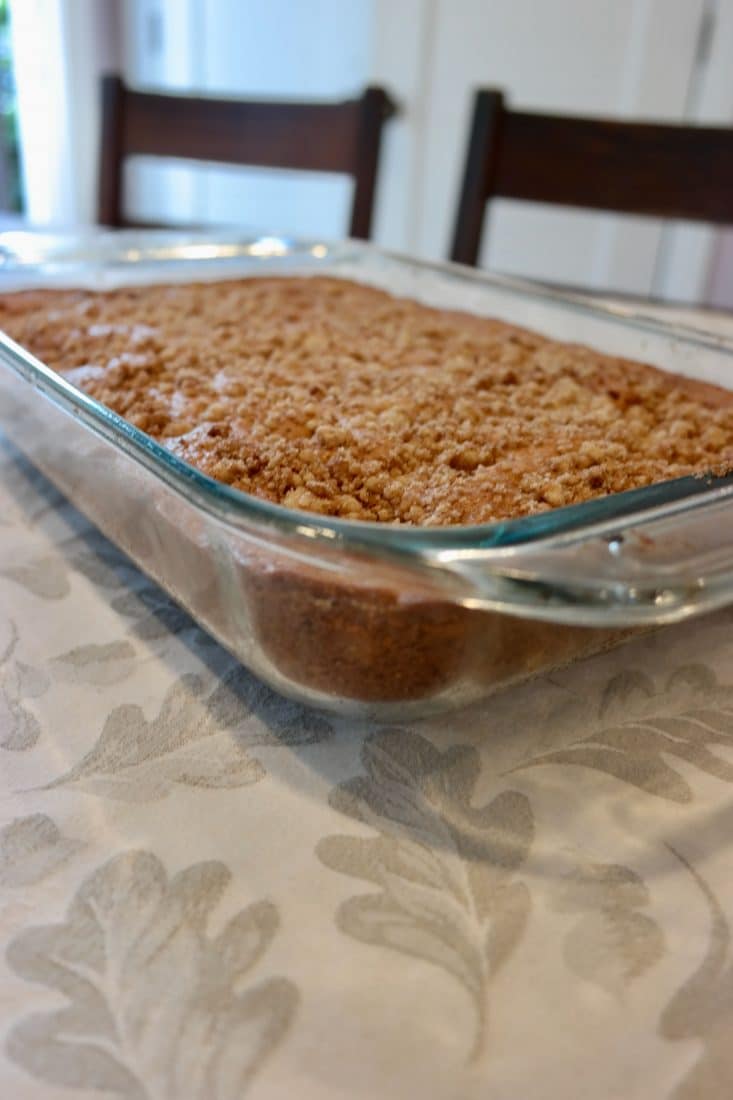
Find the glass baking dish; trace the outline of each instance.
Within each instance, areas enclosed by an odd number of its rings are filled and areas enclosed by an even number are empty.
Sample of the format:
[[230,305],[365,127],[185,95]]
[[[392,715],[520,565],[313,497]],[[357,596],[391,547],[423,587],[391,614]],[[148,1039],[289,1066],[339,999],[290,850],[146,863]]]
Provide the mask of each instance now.
[[[424,528],[331,519],[270,504],[214,481],[183,462],[0,334],[0,429],[114,541],[243,663],[275,689],[312,705],[386,720],[463,705],[510,683],[621,641],[633,633],[724,606],[733,599],[733,476],[684,478],[516,520],[474,527]],[[148,232],[103,233],[80,237],[7,234],[0,238],[0,292],[35,286],[112,286],[262,275],[326,273],[360,281],[434,305],[487,315],[723,386],[733,374],[733,345],[692,329],[665,327],[657,321],[567,295],[453,266],[419,263],[357,243],[324,244]]]

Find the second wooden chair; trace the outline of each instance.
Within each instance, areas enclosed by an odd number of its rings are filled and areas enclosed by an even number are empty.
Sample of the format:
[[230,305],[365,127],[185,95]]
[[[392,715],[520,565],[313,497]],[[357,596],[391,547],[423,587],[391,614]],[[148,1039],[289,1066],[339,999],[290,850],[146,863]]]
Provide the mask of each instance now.
[[463,264],[477,264],[488,200],[498,196],[560,205],[722,224],[733,224],[733,129],[605,120],[579,117],[555,116],[509,110],[500,91],[484,89],[476,93],[471,130],[450,258]]

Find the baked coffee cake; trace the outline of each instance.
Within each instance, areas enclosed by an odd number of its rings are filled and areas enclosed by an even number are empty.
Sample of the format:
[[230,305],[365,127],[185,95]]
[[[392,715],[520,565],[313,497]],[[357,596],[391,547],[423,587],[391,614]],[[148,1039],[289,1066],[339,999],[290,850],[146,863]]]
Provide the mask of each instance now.
[[555,341],[502,322],[433,308],[346,280],[317,276],[248,278],[223,282],[130,287],[106,292],[44,289],[0,296],[0,326],[52,368],[206,474],[246,492],[289,507],[347,519],[418,525],[475,524],[530,514],[696,472],[721,471],[733,465],[733,393],[575,345]]

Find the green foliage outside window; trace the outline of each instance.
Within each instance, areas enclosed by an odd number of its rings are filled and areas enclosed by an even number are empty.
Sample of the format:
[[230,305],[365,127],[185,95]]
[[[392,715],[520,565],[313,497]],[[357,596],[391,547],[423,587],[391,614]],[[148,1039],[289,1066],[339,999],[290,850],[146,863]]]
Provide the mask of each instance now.
[[6,210],[21,211],[23,206],[20,180],[17,105],[12,60],[10,29],[10,16],[8,0],[0,0],[0,156],[5,160],[6,192],[2,205]]

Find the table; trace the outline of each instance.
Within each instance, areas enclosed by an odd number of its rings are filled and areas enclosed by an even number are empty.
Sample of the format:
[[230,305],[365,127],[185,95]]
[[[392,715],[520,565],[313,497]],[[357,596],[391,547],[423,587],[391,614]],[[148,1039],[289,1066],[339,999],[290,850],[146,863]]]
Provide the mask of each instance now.
[[0,442],[0,1028],[0,1095],[18,1100],[57,1100],[74,1095],[179,1100],[301,1097],[651,1100],[719,1098],[733,1091],[733,609],[664,630],[498,695],[463,713],[385,727],[321,715],[279,698],[241,668],[128,562],[6,442]]

